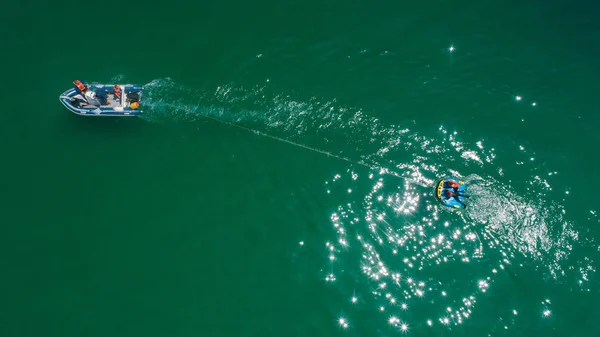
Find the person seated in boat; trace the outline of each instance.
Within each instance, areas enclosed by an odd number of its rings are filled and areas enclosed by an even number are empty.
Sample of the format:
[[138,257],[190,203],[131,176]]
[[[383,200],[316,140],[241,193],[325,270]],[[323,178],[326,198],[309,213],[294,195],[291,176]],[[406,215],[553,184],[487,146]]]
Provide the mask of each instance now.
[[77,107],[81,107],[88,104],[85,98],[80,94],[76,94],[78,95],[73,96],[70,100],[73,105]]
[[115,85],[113,89],[114,91],[114,96],[115,100],[120,100],[121,96],[121,90],[120,85],[116,84]]
[[139,107],[139,102],[135,101],[136,102],[132,102],[130,105],[130,108],[134,110],[138,109]]

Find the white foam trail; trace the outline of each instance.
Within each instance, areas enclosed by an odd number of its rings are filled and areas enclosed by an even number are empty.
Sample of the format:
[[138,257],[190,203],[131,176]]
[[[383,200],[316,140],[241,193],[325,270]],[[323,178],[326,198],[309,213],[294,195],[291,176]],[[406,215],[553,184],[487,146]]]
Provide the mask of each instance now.
[[[449,175],[472,179],[470,192],[474,195],[464,216],[471,216],[467,220],[484,225],[488,234],[501,238],[516,250],[533,258],[554,254],[555,261],[549,267],[552,274],[557,275],[562,271],[559,263],[569,256],[567,246],[578,237],[570,224],[561,226],[563,235],[553,232],[549,222],[564,221],[562,207],[542,200],[550,187],[550,182],[538,179],[539,187],[535,204],[517,195],[502,183],[503,168],[496,165],[496,149],[487,147],[481,139],[471,143],[462,141],[459,133],[440,126],[437,134],[426,136],[415,132],[406,127],[384,124],[360,109],[343,106],[335,100],[325,100],[314,97],[305,102],[295,100],[289,95],[271,94],[266,86],[257,86],[249,89],[223,85],[213,90],[197,90],[180,85],[168,78],[155,80],[145,86],[145,98],[148,111],[143,114],[146,120],[157,122],[167,121],[192,122],[211,117],[301,147],[369,167],[388,167],[388,172],[403,178],[414,187],[431,188],[439,178]],[[451,168],[466,165],[473,172],[491,170],[497,174],[483,178],[475,176],[465,177],[458,171]],[[318,147],[302,141],[309,139],[308,134],[317,134]]]

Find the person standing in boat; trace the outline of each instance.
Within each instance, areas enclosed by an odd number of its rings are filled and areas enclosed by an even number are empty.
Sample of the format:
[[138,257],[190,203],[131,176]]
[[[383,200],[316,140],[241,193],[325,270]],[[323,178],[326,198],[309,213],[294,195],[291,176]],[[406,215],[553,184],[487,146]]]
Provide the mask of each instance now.
[[89,89],[89,85],[86,83],[79,80],[75,80],[73,83],[75,87],[75,89],[79,94],[84,95],[87,90]]
[[75,80],[73,83],[77,94],[70,99],[72,103],[77,105],[79,107],[83,105],[87,105],[89,104],[85,96],[86,93],[89,87],[88,84],[79,80]]

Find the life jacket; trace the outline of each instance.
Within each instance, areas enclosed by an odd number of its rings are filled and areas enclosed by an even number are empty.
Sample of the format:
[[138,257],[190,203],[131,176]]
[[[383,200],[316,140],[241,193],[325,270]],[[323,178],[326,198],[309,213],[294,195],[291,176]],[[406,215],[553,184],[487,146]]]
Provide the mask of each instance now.
[[114,95],[117,97],[121,97],[121,89],[119,85],[117,83],[114,87]]
[[85,84],[83,84],[80,80],[76,80],[72,83],[75,85],[76,90],[77,90],[81,93],[82,93],[87,89]]

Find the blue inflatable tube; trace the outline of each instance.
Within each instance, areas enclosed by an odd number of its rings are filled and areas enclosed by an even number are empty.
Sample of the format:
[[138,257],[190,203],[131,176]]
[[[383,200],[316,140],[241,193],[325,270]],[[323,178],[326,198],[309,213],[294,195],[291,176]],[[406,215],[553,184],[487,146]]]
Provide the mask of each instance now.
[[[457,179],[453,177],[449,177],[439,181],[437,185],[436,192],[436,197],[443,205],[454,208],[466,208],[464,201],[465,197],[464,197],[466,186],[464,182]],[[455,182],[459,184],[459,188],[454,188],[450,187],[450,182]],[[446,191],[450,191],[453,195],[448,197]]]

